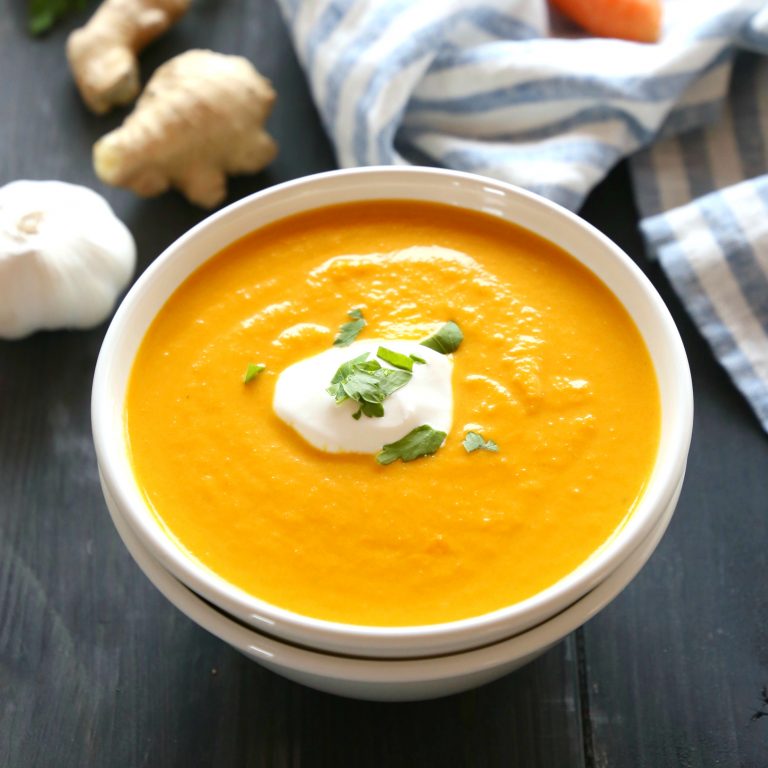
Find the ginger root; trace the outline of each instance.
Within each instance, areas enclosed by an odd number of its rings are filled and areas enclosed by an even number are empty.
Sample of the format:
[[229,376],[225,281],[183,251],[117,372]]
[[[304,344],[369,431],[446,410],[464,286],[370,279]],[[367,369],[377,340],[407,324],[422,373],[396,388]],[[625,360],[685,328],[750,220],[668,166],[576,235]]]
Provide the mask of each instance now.
[[94,146],[93,157],[96,174],[105,183],[130,189],[141,196],[155,196],[173,186],[179,189],[189,201],[205,208],[215,207],[226,197],[226,174],[254,173],[268,164],[276,156],[277,146],[263,126],[276,97],[271,85],[246,59],[205,50],[191,50],[174,57],[156,70],[131,113],[120,127],[101,138]]
[[192,0],[105,0],[84,27],[74,30],[67,39],[67,58],[78,89],[87,106],[97,114],[104,114],[113,107],[129,103],[138,95],[140,88],[137,54],[148,44],[163,33],[186,12]]

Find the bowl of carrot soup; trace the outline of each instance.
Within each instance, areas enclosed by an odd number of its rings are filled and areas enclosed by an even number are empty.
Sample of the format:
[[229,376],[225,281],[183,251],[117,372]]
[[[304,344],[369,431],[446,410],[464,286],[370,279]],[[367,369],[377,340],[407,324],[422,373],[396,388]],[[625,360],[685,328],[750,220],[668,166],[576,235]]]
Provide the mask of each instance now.
[[322,174],[266,189],[211,216],[176,242],[145,271],[121,305],[108,331],[98,363],[93,392],[94,439],[104,489],[147,551],[184,585],[233,617],[279,639],[327,652],[377,658],[405,658],[457,652],[510,638],[548,620],[598,586],[638,549],[668,509],[683,478],[692,421],[691,378],[681,340],[665,306],[643,273],[618,247],[578,217],[535,195],[483,177],[426,168],[372,168]]

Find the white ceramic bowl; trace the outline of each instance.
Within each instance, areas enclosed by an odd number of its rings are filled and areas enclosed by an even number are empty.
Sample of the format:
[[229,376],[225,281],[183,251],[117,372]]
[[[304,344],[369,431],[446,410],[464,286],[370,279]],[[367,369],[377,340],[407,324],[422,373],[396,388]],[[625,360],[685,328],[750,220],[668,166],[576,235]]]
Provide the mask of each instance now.
[[[489,644],[540,624],[580,599],[613,573],[655,528],[682,480],[693,422],[690,372],[679,334],[663,302],[642,272],[615,244],[577,216],[544,199],[504,183],[469,174],[425,168],[387,167],[345,170],[308,177],[273,187],[244,199],[211,216],[171,245],[140,277],[119,308],[106,335],[96,368],[93,391],[92,416],[96,453],[105,488],[129,526],[150,554],[186,586],[247,624],[296,644],[337,653],[382,657],[401,657],[450,653]],[[312,619],[271,605],[233,586],[186,555],[162,530],[145,503],[132,472],[124,436],[123,409],[128,376],[136,351],[151,321],[175,288],[195,269],[229,243],[265,225],[298,212],[332,204],[371,199],[410,199],[442,203],[488,213],[522,226],[556,243],[584,264],[612,290],[632,316],[650,352],[660,386],[662,424],[658,456],[646,490],[630,518],[610,542],[556,584],[525,601],[479,617],[437,625],[396,628],[354,626]]]
[[369,700],[398,701],[429,699],[456,693],[496,680],[537,657],[592,617],[618,595],[640,570],[657,546],[672,516],[682,486],[681,482],[664,512],[647,536],[623,563],[595,588],[567,609],[539,625],[509,639],[477,649],[446,655],[412,659],[378,659],[358,658],[314,651],[279,641],[242,624],[208,604],[186,587],[150,555],[122,517],[119,508],[106,491],[107,504],[118,532],[130,553],[144,573],[166,598],[196,623],[268,669],[294,681],[328,693]]

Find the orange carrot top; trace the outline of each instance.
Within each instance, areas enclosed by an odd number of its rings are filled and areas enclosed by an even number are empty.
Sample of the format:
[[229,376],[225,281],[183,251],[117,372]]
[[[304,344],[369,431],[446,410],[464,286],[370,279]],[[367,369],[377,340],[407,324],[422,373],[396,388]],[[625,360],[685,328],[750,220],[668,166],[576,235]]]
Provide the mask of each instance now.
[[662,12],[661,0],[551,0],[553,6],[585,30],[597,36],[618,38],[641,42],[657,42],[660,36]]

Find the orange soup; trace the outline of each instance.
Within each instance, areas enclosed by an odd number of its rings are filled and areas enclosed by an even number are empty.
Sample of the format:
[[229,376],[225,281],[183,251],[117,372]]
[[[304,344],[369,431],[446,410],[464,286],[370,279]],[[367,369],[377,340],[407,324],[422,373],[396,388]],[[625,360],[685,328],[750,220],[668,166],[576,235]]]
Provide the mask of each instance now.
[[[189,277],[170,298],[149,329],[133,365],[126,402],[126,429],[135,475],[147,502],[167,532],[187,554],[244,591],[275,605],[315,618],[361,625],[398,626],[439,623],[483,614],[526,599],[563,578],[609,540],[632,512],[652,470],[659,438],[660,404],[654,369],[640,334],[619,302],[595,276],[551,242],[493,217],[435,204],[395,200],[337,205],[294,216],[257,231],[222,250]],[[351,309],[360,309],[367,323],[358,339],[424,339],[447,321],[456,322],[465,337],[452,359],[453,422],[444,444],[431,456],[381,466],[371,454],[331,453],[314,448],[275,415],[272,399],[278,375],[288,366],[330,348]],[[397,252],[414,246],[437,246],[457,252],[450,259],[396,258]],[[470,430],[495,443],[499,450],[465,450],[464,440]],[[266,366],[246,384],[244,374],[252,362]],[[324,391],[330,381],[311,382]]]

